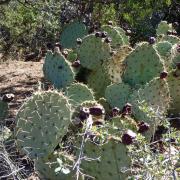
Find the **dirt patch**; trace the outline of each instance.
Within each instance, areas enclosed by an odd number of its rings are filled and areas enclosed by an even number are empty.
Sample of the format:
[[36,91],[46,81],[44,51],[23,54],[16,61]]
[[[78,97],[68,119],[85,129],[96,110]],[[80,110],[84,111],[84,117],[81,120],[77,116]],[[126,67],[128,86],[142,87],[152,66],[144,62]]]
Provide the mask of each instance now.
[[[15,97],[13,101],[9,103],[9,112],[10,110],[9,116],[7,120],[12,121],[17,113],[18,110],[22,104],[26,99],[26,98],[31,96],[33,92],[37,90],[39,85],[39,82],[43,81],[43,71],[42,73],[43,60],[39,62],[34,62],[28,61],[30,62],[15,61],[11,61],[5,62],[0,64],[0,95],[2,95],[6,93],[12,93],[16,96]],[[11,125],[11,122],[7,123]]]

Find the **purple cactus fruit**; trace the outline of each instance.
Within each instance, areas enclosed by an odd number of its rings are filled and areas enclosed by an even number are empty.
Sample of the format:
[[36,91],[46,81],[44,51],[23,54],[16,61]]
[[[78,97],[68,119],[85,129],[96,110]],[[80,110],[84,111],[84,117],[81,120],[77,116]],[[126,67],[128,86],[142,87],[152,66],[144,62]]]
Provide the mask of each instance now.
[[104,42],[109,43],[113,42],[111,41],[113,40],[109,37],[106,37],[104,41]]
[[86,119],[89,117],[89,113],[90,113],[89,109],[85,107],[81,107],[80,109],[79,116],[80,120],[84,121]]
[[81,64],[80,61],[81,60],[76,60],[72,63],[72,67],[77,68],[79,68]]
[[114,117],[119,115],[120,111],[120,109],[116,107],[114,107],[111,112],[111,116]]
[[156,41],[155,37],[150,37],[149,40],[149,44],[154,44]]
[[98,105],[96,106],[94,106],[89,108],[90,114],[96,116],[100,116],[104,114],[105,112],[104,113],[104,108],[102,106]]
[[139,133],[143,133],[149,130],[150,125],[148,123],[142,122],[138,124],[139,129],[138,130]]
[[122,112],[122,116],[129,115],[133,114],[132,113],[132,105],[130,103],[126,103],[124,107],[123,108],[121,114]]
[[9,102],[13,100],[14,98],[14,94],[6,94],[2,96],[2,100],[5,102]]
[[160,73],[160,79],[165,79],[167,77],[168,73],[165,71],[164,71]]
[[108,34],[106,31],[103,31],[102,34],[101,38],[102,36],[102,38],[106,38]]
[[128,130],[123,134],[121,139],[123,144],[128,145],[132,144],[136,137],[136,132],[135,134],[132,130]]
[[102,37],[102,33],[98,31],[98,32],[95,33],[95,36],[98,37]]
[[81,38],[77,38],[76,42],[78,45],[82,44],[82,39]]

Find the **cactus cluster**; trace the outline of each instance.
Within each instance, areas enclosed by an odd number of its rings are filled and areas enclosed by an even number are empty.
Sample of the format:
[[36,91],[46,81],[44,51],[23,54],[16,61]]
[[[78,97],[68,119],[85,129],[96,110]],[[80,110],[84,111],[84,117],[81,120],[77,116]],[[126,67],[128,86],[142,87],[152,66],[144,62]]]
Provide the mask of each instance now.
[[[96,159],[89,162],[84,160],[80,163],[83,173],[92,176],[96,179],[124,179],[130,174],[122,172],[124,168],[127,169],[131,166],[131,162],[128,156],[126,146],[132,143],[136,137],[136,133],[142,133],[149,142],[157,127],[167,113],[178,115],[180,111],[180,95],[179,91],[180,81],[180,42],[177,36],[168,34],[169,31],[173,31],[172,26],[164,22],[160,23],[157,30],[157,38],[151,37],[149,42],[141,42],[130,48],[129,38],[123,29],[109,25],[104,25],[95,32],[88,34],[86,26],[82,22],[75,21],[65,26],[60,38],[60,43],[64,49],[48,52],[46,56],[43,68],[45,78],[51,82],[56,90],[52,91],[39,92],[33,95],[20,109],[17,116],[17,126],[16,133],[17,145],[21,151],[29,154],[29,156],[35,160],[36,168],[48,179],[67,179],[75,175],[74,170],[77,164],[72,165],[72,162],[79,162],[79,154]],[[57,154],[65,150],[74,157],[69,166],[70,173],[62,175],[62,171],[56,177],[53,171],[54,166],[51,167],[44,164],[59,158],[64,159]],[[71,148],[67,149],[63,145],[70,141]],[[57,149],[58,153],[54,154]]]

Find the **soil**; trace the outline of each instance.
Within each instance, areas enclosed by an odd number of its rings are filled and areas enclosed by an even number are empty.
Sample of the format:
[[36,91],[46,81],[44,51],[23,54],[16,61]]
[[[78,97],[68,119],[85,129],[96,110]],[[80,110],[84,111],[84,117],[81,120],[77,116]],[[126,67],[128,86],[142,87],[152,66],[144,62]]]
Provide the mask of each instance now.
[[43,60],[39,62],[35,62],[29,61],[30,62],[16,61],[8,61],[0,64],[0,96],[7,93],[11,93],[15,95],[15,97],[13,101],[9,103],[9,110],[10,108],[9,116],[7,120],[7,124],[9,120],[11,122],[16,115],[18,110],[22,104],[26,99],[27,98],[31,96],[33,92],[37,90],[39,86],[39,82],[43,81],[43,74],[42,70]]
[[[32,93],[38,89],[39,87],[40,82],[44,82],[42,69],[43,63],[43,59],[39,62],[34,62],[30,61],[28,62],[18,61],[14,61],[10,60],[12,61],[8,61],[1,63],[0,64],[0,97],[5,94],[7,93],[11,93],[15,95],[14,99],[9,103],[9,114],[7,118],[6,119],[4,124],[13,131],[15,124],[16,124],[15,119],[17,113],[19,109],[25,100],[32,95]],[[12,162],[16,164],[21,164],[24,168],[24,170],[19,174],[27,174],[24,176],[28,179],[38,179],[34,174],[33,170],[34,172],[33,162],[29,159],[24,160],[26,159],[24,157],[20,157],[14,143],[12,141],[11,148],[15,153],[16,154],[13,153],[13,159],[11,158]],[[7,150],[8,154],[12,153]],[[10,176],[9,179],[11,179]]]

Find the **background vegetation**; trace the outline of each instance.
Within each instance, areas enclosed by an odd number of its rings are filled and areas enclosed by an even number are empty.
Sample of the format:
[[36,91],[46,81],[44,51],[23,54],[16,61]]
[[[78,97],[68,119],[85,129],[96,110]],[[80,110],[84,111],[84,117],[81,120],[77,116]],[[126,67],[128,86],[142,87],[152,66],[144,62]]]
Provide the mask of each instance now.
[[23,56],[33,51],[37,56],[40,49],[46,47],[48,43],[53,43],[58,41],[61,28],[63,24],[68,22],[76,17],[86,20],[91,27],[93,23],[105,23],[110,20],[115,24],[121,25],[125,29],[131,29],[131,41],[133,44],[138,41],[146,40],[149,36],[153,36],[155,33],[155,29],[160,20],[165,20],[172,22],[180,21],[180,2],[173,0],[160,0],[156,1],[152,0],[140,0],[136,1],[132,0],[96,0],[92,1],[86,0],[64,0],[60,1],[56,0],[40,0],[36,1],[32,0],[5,0],[0,2],[0,52],[4,53],[5,57],[10,54],[16,57]]

